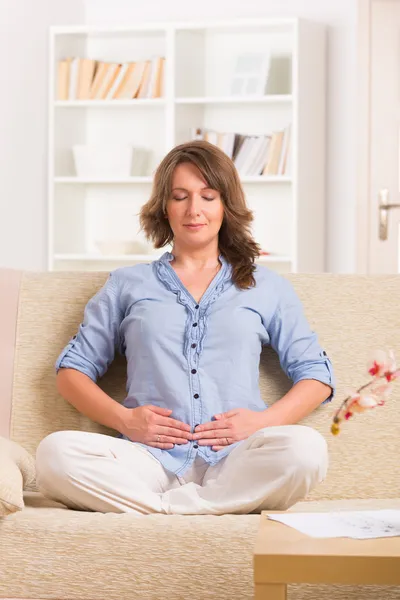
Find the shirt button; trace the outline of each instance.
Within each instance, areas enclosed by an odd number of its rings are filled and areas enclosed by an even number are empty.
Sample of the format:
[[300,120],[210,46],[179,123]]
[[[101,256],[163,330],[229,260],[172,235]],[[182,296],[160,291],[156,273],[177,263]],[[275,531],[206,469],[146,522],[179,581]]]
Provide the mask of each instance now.
[[195,395],[194,393],[194,398],[197,399],[199,398],[199,394],[197,392]]
[[191,372],[192,374],[196,374],[197,372],[197,370],[196,369],[192,369]]
[[199,305],[197,305],[196,304],[195,309],[198,309],[199,307]]
[[196,326],[198,325],[196,321],[194,324],[193,322],[193,327],[198,327]]
[[196,444],[195,443],[193,447],[197,449],[199,446]]

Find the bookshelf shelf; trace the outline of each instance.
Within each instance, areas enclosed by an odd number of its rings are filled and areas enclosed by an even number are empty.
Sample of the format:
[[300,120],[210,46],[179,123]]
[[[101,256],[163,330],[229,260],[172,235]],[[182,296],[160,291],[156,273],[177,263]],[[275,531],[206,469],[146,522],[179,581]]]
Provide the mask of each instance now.
[[55,259],[59,261],[87,261],[94,262],[92,261],[103,262],[129,262],[144,261],[149,262],[160,257],[162,253],[153,255],[145,254],[121,255],[113,255],[91,254],[87,254],[83,253],[81,254],[61,254],[55,255]]
[[[48,270],[85,269],[108,270],[117,266],[153,260],[160,255],[151,248],[139,228],[139,209],[149,198],[155,170],[170,148],[211,131],[220,146],[231,136],[237,147],[243,139],[271,137],[290,128],[287,159],[280,154],[279,169],[258,169],[259,158],[255,150],[245,157],[245,166],[237,165],[247,202],[254,215],[252,231],[261,248],[272,254],[260,257],[257,262],[282,272],[319,272],[324,270],[325,177],[326,33],[323,24],[295,18],[281,19],[239,19],[227,21],[137,23],[118,26],[80,26],[52,27],[50,31],[49,77],[48,208]],[[165,58],[163,84],[153,98],[86,100],[59,100],[58,89],[59,64],[68,57],[122,64],[152,60],[152,56]],[[239,56],[256,53],[271,57],[264,90],[252,95],[245,95],[242,88],[234,95],[232,82],[237,73],[235,65]],[[121,169],[119,159],[113,172],[107,165],[88,171],[76,168],[77,145],[111,148],[135,147],[131,168]],[[124,255],[101,255],[97,243],[101,241],[135,241],[138,254]],[[141,162],[136,150],[144,151],[148,160]],[[291,68],[283,69],[282,57]],[[263,172],[267,175],[249,175]]]
[[54,104],[56,108],[109,108],[132,107],[161,107],[165,106],[165,100],[156,98],[157,99],[144,99],[122,100],[115,99],[113,100],[77,100],[55,101]]
[[74,177],[70,177],[55,177],[54,182],[60,184],[94,184],[98,185],[102,184],[106,185],[121,184],[152,184],[153,178],[149,176],[143,176],[120,178],[92,178]]
[[292,101],[292,95],[288,94],[277,95],[261,96],[252,96],[248,97],[244,96],[208,97],[186,97],[176,98],[175,103],[178,104],[249,104],[290,104]]

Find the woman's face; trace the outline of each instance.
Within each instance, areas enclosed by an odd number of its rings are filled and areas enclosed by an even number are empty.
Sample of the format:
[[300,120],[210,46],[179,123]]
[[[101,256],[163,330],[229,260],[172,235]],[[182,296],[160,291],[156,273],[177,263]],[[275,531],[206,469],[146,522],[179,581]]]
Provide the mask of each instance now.
[[190,163],[181,163],[176,167],[173,175],[171,196],[168,200],[166,210],[169,223],[174,235],[174,244],[179,243],[191,247],[203,247],[215,240],[218,244],[218,234],[223,220],[224,208],[219,192],[208,187],[197,167]]

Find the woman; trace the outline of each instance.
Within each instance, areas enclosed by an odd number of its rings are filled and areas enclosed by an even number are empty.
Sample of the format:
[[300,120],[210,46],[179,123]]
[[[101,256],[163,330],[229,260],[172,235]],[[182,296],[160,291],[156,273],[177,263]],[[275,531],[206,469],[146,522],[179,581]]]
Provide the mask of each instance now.
[[[172,250],[153,262],[113,270],[103,288],[88,302],[78,333],[65,348],[56,362],[58,392],[82,414],[121,433],[119,438],[81,431],[56,432],[42,440],[37,452],[37,482],[43,493],[75,509],[111,512],[182,514],[242,514],[269,509],[286,509],[305,496],[327,474],[327,448],[323,437],[313,429],[295,424],[332,395],[334,386],[331,365],[304,317],[300,302],[288,280],[267,268],[253,265],[260,249],[250,235],[251,212],[247,208],[238,175],[231,160],[215,146],[201,140],[181,145],[170,151],[157,169],[151,198],[141,209],[141,226],[158,249],[172,242]],[[258,384],[260,352],[264,344],[271,344],[278,354],[283,369],[294,383],[289,392],[268,409],[260,396]],[[122,407],[98,387],[95,381],[105,373],[117,347],[127,358],[127,396]]]

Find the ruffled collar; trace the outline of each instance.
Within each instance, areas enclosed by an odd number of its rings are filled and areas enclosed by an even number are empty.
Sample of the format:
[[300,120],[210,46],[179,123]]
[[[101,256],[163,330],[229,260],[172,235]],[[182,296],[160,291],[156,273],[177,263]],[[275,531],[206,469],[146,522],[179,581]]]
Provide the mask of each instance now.
[[[196,302],[183,284],[170,263],[175,258],[172,253],[167,251],[155,262],[157,273],[162,282],[173,292],[177,293],[181,302],[185,299],[191,304],[196,304]],[[225,288],[231,281],[232,267],[220,253],[219,258],[222,266],[218,273],[217,273],[202,297],[199,304],[204,308],[208,305],[211,300],[213,301],[223,292]]]

